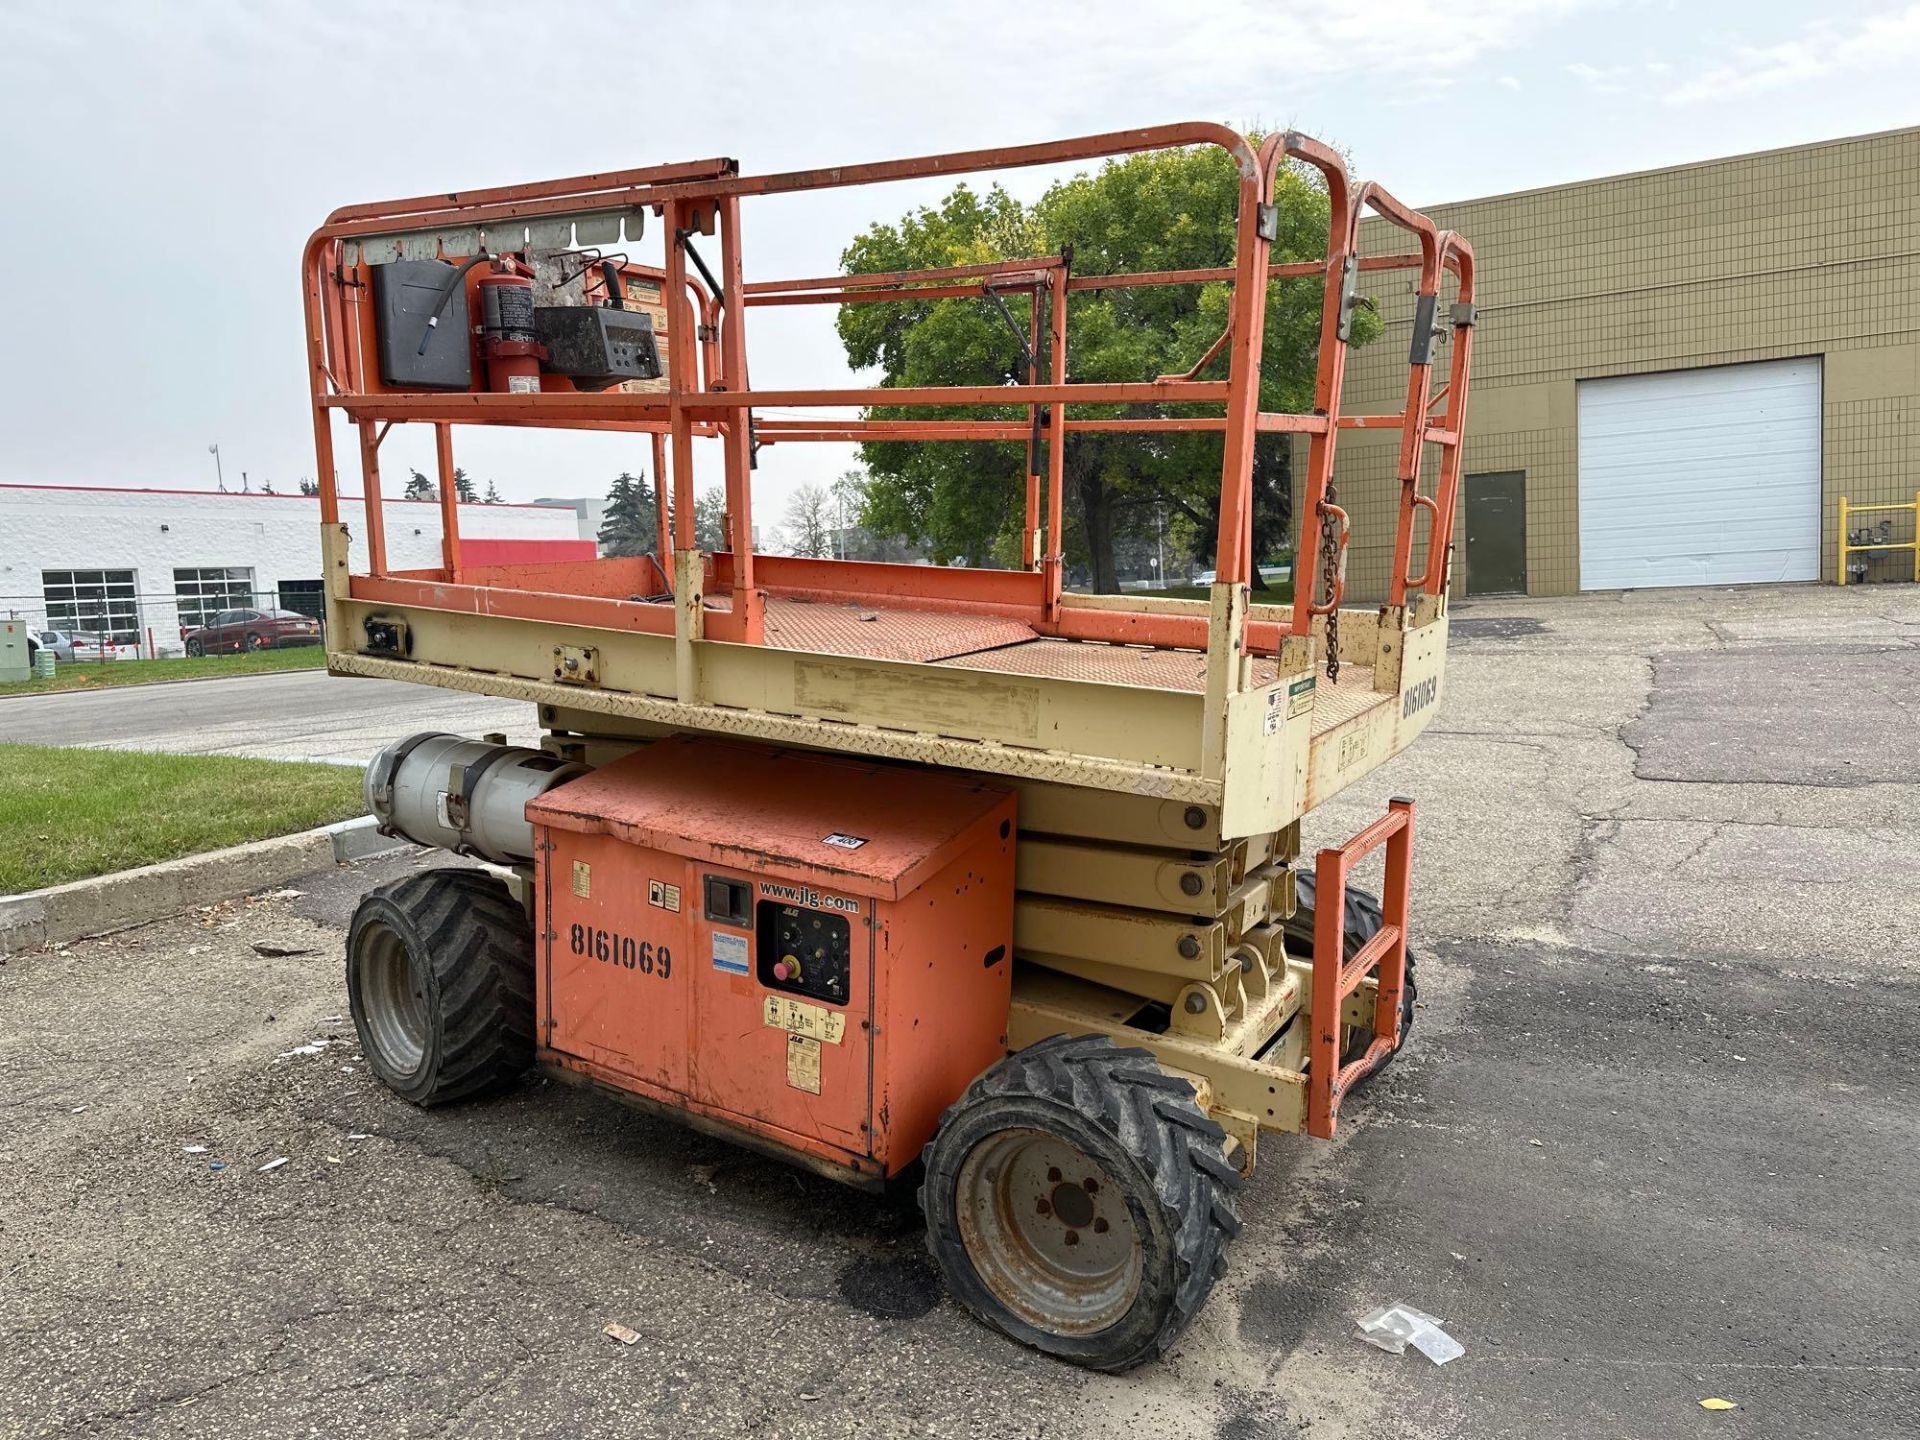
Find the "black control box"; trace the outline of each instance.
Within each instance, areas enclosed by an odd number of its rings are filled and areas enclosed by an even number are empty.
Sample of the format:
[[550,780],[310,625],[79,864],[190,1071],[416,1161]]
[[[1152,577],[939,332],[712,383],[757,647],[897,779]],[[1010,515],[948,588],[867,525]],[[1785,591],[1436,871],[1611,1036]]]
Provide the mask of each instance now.
[[762,985],[819,1000],[831,1005],[844,1006],[850,997],[851,927],[847,916],[762,899],[758,906],[756,943],[758,979]]
[[623,381],[657,379],[663,373],[650,317],[646,312],[595,306],[544,306],[535,308],[535,336],[548,352],[545,368],[573,379],[580,389],[590,390],[604,389]]
[[[376,312],[379,374],[384,385],[403,388],[468,390],[472,381],[472,345],[466,287],[458,267],[441,262],[398,260],[371,266]],[[428,323],[438,313],[437,325]]]

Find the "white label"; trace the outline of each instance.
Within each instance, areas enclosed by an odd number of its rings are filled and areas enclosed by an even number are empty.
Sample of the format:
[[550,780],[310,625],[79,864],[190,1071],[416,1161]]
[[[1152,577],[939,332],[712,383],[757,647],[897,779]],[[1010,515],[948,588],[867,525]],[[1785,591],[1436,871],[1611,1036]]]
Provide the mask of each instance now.
[[540,384],[537,376],[517,375],[509,375],[509,393],[518,394],[535,394],[540,393]]
[[846,850],[856,850],[868,843],[868,838],[851,835],[838,832],[834,832],[822,838],[825,844]]
[[749,972],[749,948],[747,938],[742,935],[716,930],[712,934],[712,964],[715,969],[731,974],[746,976]]

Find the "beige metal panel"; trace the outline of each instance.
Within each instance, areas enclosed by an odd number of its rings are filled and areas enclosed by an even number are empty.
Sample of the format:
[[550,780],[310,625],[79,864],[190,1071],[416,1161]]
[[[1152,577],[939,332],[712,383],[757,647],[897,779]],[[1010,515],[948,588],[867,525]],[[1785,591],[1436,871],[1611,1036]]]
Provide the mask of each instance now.
[[1303,814],[1308,756],[1318,684],[1315,675],[1295,675],[1274,684],[1242,692],[1227,699],[1227,732],[1222,833],[1233,838],[1266,834],[1289,825]]
[[1214,980],[1223,973],[1228,942],[1228,926],[1216,921],[1199,921],[1142,910],[1098,905],[1023,894],[1015,898],[1015,950],[1023,957],[1043,962],[1054,956],[1147,969],[1189,980]]
[[1422,628],[1406,632],[1401,693],[1314,737],[1309,761],[1306,806],[1309,811],[1366,774],[1411,743],[1435,715],[1442,692],[1448,619],[1443,615]]
[[1021,779],[1014,784],[1018,794],[1018,822],[1022,833],[1036,832],[1143,845],[1170,845],[1209,853],[1222,844],[1218,807]]
[[671,700],[614,692],[587,692],[575,687],[487,672],[334,652],[329,655],[329,671],[430,684],[453,690],[560,706],[577,706],[588,695],[610,715],[647,721],[674,729],[735,736],[1066,784],[1108,788],[1179,801],[1218,805],[1220,788],[1195,776],[1098,759],[893,731],[874,727],[731,710],[713,706],[687,706]]
[[1227,905],[1234,883],[1232,856],[1226,854],[1197,859],[1187,853],[1173,854],[1118,845],[1042,837],[1023,832],[1016,853],[1016,883],[1019,890],[1065,898],[1152,909],[1184,916],[1216,915]]
[[[1096,984],[1029,967],[1017,968],[1009,1024],[1009,1046],[1019,1049],[1055,1034],[1107,1034],[1122,1045],[1147,1047],[1164,1066],[1177,1072],[1205,1077],[1210,1091],[1205,1100],[1211,1112],[1229,1111],[1254,1117],[1261,1129],[1290,1132],[1304,1128],[1305,1074],[1237,1052],[1234,1046],[1246,1043],[1237,1033],[1229,1041],[1207,1042],[1172,1033],[1158,1034],[1128,1026],[1125,1021],[1138,1009],[1138,1001]],[[1252,1024],[1278,1024],[1269,1015]],[[1296,1023],[1287,1033],[1304,1028]]]
[[709,704],[1058,751],[1186,771],[1198,770],[1201,704],[1198,696],[1073,681],[994,675],[899,662],[816,656],[711,641],[701,648],[703,697]]

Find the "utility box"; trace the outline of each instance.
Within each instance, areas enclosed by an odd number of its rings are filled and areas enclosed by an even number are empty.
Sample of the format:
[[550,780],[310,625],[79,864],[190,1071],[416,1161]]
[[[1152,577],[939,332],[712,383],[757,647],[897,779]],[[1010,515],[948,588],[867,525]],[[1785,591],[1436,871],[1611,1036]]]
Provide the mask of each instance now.
[[1012,963],[1015,799],[1007,789],[975,777],[684,735],[659,742],[529,802],[544,927],[535,947],[539,1044],[547,1063],[753,1134],[772,1147],[849,1178],[880,1182],[916,1159],[947,1105],[1005,1052]]
[[31,678],[31,662],[29,640],[29,628],[26,622],[16,619],[0,620],[0,683],[23,681]]

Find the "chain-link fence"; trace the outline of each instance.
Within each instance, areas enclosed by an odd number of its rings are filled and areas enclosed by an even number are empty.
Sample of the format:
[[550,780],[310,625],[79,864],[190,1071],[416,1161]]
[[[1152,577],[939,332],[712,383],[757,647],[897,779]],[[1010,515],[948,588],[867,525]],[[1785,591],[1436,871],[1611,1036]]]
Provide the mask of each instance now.
[[188,653],[188,636],[206,627],[244,622],[243,616],[271,617],[274,612],[289,612],[315,619],[325,632],[324,601],[320,581],[289,581],[265,590],[231,582],[212,570],[178,582],[173,592],[143,592],[111,570],[52,573],[43,592],[31,595],[0,595],[0,616],[25,622],[40,643],[68,662],[179,656]]

